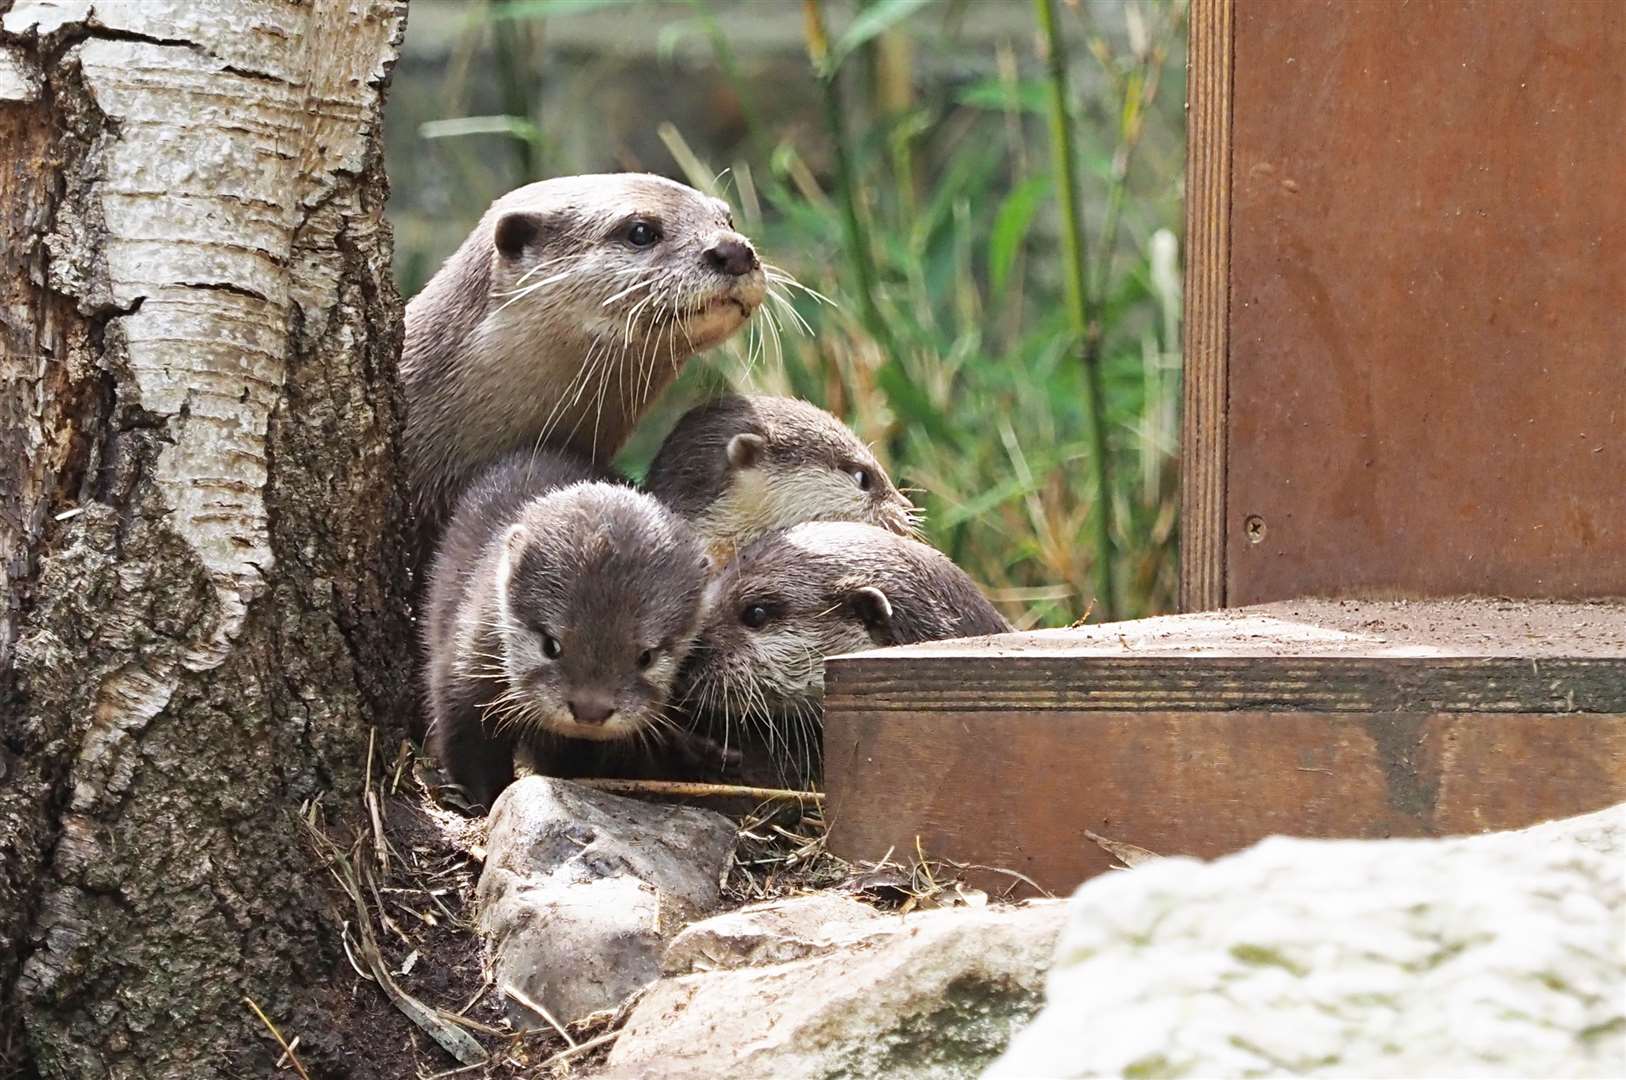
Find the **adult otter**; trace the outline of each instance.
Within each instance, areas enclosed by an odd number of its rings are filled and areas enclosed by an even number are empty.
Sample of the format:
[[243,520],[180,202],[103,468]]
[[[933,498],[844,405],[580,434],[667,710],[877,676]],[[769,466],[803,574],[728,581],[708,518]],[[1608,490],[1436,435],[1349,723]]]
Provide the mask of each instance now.
[[548,775],[630,774],[659,765],[658,744],[669,734],[683,751],[691,745],[665,714],[673,684],[695,633],[710,565],[697,538],[684,522],[651,497],[624,486],[602,482],[597,468],[566,453],[522,450],[510,455],[476,479],[459,503],[431,568],[425,639],[431,746],[436,758],[471,801],[486,807],[513,778],[513,749],[524,742]]
[[462,488],[481,467],[508,451],[546,447],[574,450],[593,463],[606,464],[621,447],[651,400],[670,382],[688,357],[723,340],[744,324],[765,296],[765,273],[749,241],[734,230],[728,205],[675,181],[643,173],[561,177],[520,187],[496,200],[461,246],[406,307],[406,338],[401,365],[407,407],[404,454],[425,541],[432,541]]
[[676,424],[649,465],[645,489],[691,521],[715,554],[725,555],[766,533],[812,520],[845,520],[869,523],[903,535],[912,534],[918,511],[893,483],[869,449],[834,415],[805,401],[787,397],[728,395],[689,410]]
[[768,535],[747,546],[708,586],[707,614],[683,677],[682,699],[687,707],[714,724],[720,719],[724,739],[737,721],[763,730],[771,747],[776,741],[794,750],[798,743],[815,758],[816,726],[822,701],[825,657],[891,645],[1001,633],[1013,629],[970,579],[944,555],[925,544],[862,523],[811,522]]

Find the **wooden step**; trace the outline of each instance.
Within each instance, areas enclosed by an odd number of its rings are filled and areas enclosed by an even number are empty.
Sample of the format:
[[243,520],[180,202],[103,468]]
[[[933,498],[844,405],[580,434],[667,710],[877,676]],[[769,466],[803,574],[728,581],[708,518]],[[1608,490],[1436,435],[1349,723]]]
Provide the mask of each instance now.
[[1426,601],[1297,601],[1096,626],[880,650],[830,660],[826,675],[825,764],[831,851],[855,861],[923,854],[982,867],[990,885],[1013,871],[1051,891],[1063,892],[1113,864],[1087,831],[1163,854],[1221,855],[1275,833],[1322,837],[1434,836],[1519,827],[1626,801],[1626,603],[1457,599]]

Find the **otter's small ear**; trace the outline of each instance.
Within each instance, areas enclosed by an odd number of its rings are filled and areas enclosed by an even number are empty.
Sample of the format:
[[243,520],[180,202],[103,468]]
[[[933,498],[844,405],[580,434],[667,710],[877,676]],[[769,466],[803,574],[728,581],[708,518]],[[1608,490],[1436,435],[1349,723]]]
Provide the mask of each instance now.
[[850,590],[846,597],[846,605],[878,641],[889,637],[893,612],[889,599],[882,590],[874,586],[859,586]]
[[766,454],[766,441],[761,435],[747,432],[734,435],[728,443],[726,453],[729,464],[736,469],[743,469],[755,467]]
[[498,219],[494,228],[493,241],[500,255],[511,258],[519,256],[526,247],[534,245],[543,235],[545,223],[542,215],[524,211],[513,211],[505,214]]
[[527,534],[523,525],[515,524],[509,528],[504,537],[504,543],[508,556],[512,558],[519,556],[524,549],[527,539]]

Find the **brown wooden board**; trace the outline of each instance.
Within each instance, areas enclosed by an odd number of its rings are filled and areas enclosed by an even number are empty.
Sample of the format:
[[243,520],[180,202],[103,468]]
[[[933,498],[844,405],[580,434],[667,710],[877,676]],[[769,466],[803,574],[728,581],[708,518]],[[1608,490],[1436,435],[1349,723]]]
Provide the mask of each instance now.
[[1333,837],[1432,836],[1520,826],[1626,802],[1626,604],[1454,600],[1423,603],[1310,601],[878,651],[833,659],[826,666],[825,761],[831,851],[859,861],[921,850],[931,857],[1014,870],[1053,891],[1065,891],[1111,863],[1084,830],[1165,854],[1220,855],[1275,833]]
[[[1186,605],[1245,604],[1296,595],[1500,595],[1566,597],[1626,595],[1626,64],[1626,4],[1581,0],[1292,0],[1196,0],[1193,10],[1191,143],[1198,198],[1190,208],[1186,478],[1183,580]],[[1223,200],[1212,174],[1215,155],[1230,156]],[[1229,313],[1223,330],[1199,317],[1219,304]],[[1223,443],[1191,433],[1223,422]]]
[[1512,827],[1599,809],[1626,800],[1626,714],[1445,714],[1403,713],[1028,711],[929,712],[871,711],[844,701],[828,737],[830,851],[853,860],[913,856],[917,842],[926,856],[1017,871],[1051,892],[1064,893],[1113,863],[1085,834],[1086,829],[1166,855],[1219,856],[1276,833],[1325,837],[1433,836]]

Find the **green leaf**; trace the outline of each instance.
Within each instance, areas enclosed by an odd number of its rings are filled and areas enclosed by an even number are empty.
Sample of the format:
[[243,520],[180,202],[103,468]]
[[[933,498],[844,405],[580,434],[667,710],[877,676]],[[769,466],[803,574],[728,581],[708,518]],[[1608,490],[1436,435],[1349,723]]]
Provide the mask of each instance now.
[[1001,292],[1038,208],[1051,188],[1052,182],[1048,174],[1027,179],[1004,199],[996,215],[989,241],[989,267],[992,287],[995,292]]
[[998,111],[1012,110],[1043,115],[1048,110],[1047,84],[1040,80],[1025,80],[1014,83],[999,78],[988,78],[975,83],[961,91],[957,98],[959,104],[969,107]]
[[495,19],[543,19],[583,14],[611,8],[631,8],[638,5],[639,0],[507,0],[491,8],[491,17]]
[[544,131],[527,118],[509,115],[487,115],[455,118],[426,122],[419,126],[418,133],[421,138],[429,140],[477,135],[501,134],[539,145],[545,145],[547,140]]
[[886,394],[888,402],[903,418],[920,425],[942,445],[953,447],[960,442],[960,433],[933,405],[925,391],[910,376],[897,359],[891,359],[876,372],[876,382]]
[[911,15],[935,0],[879,0],[860,13],[837,39],[832,49],[831,63],[833,71],[854,51],[892,26]]

